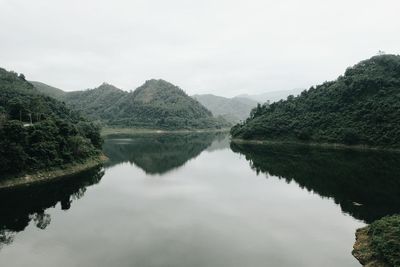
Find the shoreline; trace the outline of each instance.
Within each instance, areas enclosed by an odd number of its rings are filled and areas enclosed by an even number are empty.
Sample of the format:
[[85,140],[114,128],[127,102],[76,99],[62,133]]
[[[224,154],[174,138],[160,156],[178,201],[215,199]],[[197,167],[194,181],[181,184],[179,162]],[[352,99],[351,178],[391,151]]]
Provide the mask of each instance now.
[[400,148],[391,148],[377,147],[373,147],[366,145],[348,145],[337,143],[311,143],[291,141],[287,141],[257,140],[247,140],[243,139],[231,138],[231,143],[242,144],[246,144],[269,145],[267,144],[276,145],[297,145],[313,147],[330,149],[343,150],[350,149],[348,150],[371,151],[378,151],[395,152],[400,153]]
[[365,226],[365,227],[357,229],[355,234],[356,238],[356,240],[353,246],[353,248],[352,255],[358,260],[361,265],[368,267],[388,267],[390,266],[381,260],[382,259],[377,258],[372,248],[370,238],[368,234],[369,226]]
[[101,154],[98,158],[86,160],[85,162],[81,163],[68,164],[52,170],[46,170],[38,171],[34,173],[30,173],[7,178],[0,180],[0,190],[7,189],[11,189],[20,187],[29,186],[35,184],[44,183],[54,181],[70,176],[78,174],[87,170],[91,169],[104,163],[107,159],[106,155]]
[[183,133],[206,133],[211,132],[209,133],[216,132],[229,132],[230,128],[214,129],[194,129],[188,130],[190,129],[171,130],[157,129],[135,128],[108,128],[106,127],[101,130],[101,136],[104,137],[111,135],[120,134],[154,134]]

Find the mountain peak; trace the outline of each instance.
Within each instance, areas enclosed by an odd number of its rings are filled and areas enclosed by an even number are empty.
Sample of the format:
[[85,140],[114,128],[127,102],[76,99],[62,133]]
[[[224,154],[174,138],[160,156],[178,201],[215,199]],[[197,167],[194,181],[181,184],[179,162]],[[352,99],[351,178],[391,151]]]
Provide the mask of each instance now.
[[161,79],[149,79],[151,80],[146,80],[146,81],[141,87],[147,86],[145,87],[173,87],[180,88],[165,80]]
[[96,90],[112,91],[122,91],[122,90],[113,85],[106,82],[103,82],[101,85],[94,89],[94,90],[98,89]]

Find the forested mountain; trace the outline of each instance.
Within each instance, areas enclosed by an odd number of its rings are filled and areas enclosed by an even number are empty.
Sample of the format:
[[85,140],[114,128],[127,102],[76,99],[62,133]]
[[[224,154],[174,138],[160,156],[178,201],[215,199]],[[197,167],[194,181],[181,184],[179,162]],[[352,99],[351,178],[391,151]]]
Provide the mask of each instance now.
[[71,108],[80,112],[86,116],[92,119],[96,119],[106,121],[114,119],[114,114],[109,113],[112,106],[119,102],[121,98],[126,97],[128,93],[112,85],[104,83],[97,88],[80,91],[67,92],[61,99],[63,101]]
[[26,81],[24,75],[0,69],[0,178],[7,174],[38,170],[82,160],[98,155],[102,142],[98,127],[82,118],[76,113],[67,108],[64,103],[42,94],[30,83]]
[[286,90],[281,90],[268,92],[260,94],[253,94],[255,95],[246,94],[238,95],[237,98],[248,99],[262,104],[269,101],[271,103],[281,100],[285,99],[290,95],[296,96],[300,94],[304,89],[302,89],[296,88],[298,89]]
[[257,102],[250,99],[238,97],[231,98],[227,98],[210,94],[204,94],[202,95],[193,95],[192,97],[197,100],[208,109],[216,116],[221,116],[230,122],[235,123],[245,119],[249,116],[250,112],[257,104]]
[[127,92],[105,83],[97,88],[81,91],[69,92],[58,98],[63,101],[71,108],[80,112],[84,115],[92,119],[97,119],[108,126],[123,127],[155,128],[158,129],[195,129],[228,127],[232,125],[222,118],[214,117],[212,113],[197,101],[188,96],[182,89],[166,81],[153,79],[145,82],[142,86],[131,92]]
[[400,147],[400,55],[379,55],[359,63],[347,69],[344,75],[333,81],[322,84],[303,92],[297,97],[290,96],[284,101],[276,102],[270,105],[260,105],[251,112],[251,117],[241,124],[236,125],[231,129],[231,133],[234,138],[249,139],[292,140],[315,142],[336,143],[342,143],[350,145],[361,144],[386,147]]
[[29,81],[38,91],[44,94],[54,98],[58,99],[62,98],[65,94],[65,92],[64,91],[60,89],[46,84],[41,82],[35,81]]
[[109,111],[115,116],[108,124],[119,126],[125,126],[151,128],[183,129],[192,128],[217,128],[227,126],[225,121],[216,119],[211,112],[198,102],[187,95],[183,90],[176,86],[163,80],[153,80],[146,81],[143,85],[119,100]]

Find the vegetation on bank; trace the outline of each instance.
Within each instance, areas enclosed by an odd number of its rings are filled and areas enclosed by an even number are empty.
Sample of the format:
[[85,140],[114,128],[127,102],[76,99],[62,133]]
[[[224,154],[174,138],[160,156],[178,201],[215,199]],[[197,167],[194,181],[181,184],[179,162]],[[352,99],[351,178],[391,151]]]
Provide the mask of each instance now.
[[12,175],[48,169],[58,166],[79,162],[83,162],[90,158],[94,158],[100,155],[102,140],[100,133],[100,127],[88,121],[75,112],[67,108],[64,103],[42,94],[30,83],[26,81],[24,75],[0,69],[0,180]]
[[89,158],[81,162],[74,162],[51,168],[44,169],[32,172],[33,173],[25,173],[21,175],[11,176],[0,180],[0,189],[14,188],[24,186],[46,182],[52,181],[58,179],[75,175],[101,165],[108,160],[106,156],[102,155],[98,157]]
[[392,216],[388,216],[374,222],[368,226],[357,230],[356,237],[356,242],[354,246],[353,255],[359,260],[361,264],[368,266],[387,266],[400,267],[400,215],[394,215]]
[[145,82],[142,86],[131,92],[127,92],[105,83],[97,88],[83,91],[69,92],[59,96],[58,98],[66,103],[69,107],[80,112],[92,120],[97,120],[110,127],[131,128],[141,128],[171,130],[184,129],[216,129],[232,126],[223,117],[214,117],[211,112],[197,101],[189,96],[180,88],[166,81],[153,79]]
[[251,140],[287,140],[304,142],[327,143],[340,143],[348,145],[365,145],[379,147],[400,147],[400,56],[394,55],[380,55],[361,62],[354,66],[347,69],[344,75],[340,76],[337,80],[313,87],[296,97],[290,96],[284,101],[279,101],[269,105],[259,105],[251,111],[250,117],[243,123],[235,125],[231,130],[231,134],[234,138]]

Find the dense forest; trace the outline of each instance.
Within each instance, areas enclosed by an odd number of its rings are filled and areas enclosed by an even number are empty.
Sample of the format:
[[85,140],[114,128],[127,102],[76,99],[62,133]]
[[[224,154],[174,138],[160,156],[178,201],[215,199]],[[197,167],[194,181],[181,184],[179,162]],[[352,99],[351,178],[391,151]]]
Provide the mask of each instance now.
[[[97,88],[80,91],[68,92],[56,95],[58,99],[65,102],[67,106],[77,111],[91,119],[96,120],[107,126],[116,127],[129,127],[142,128],[165,129],[202,129],[230,127],[232,125],[221,117],[214,117],[211,112],[197,101],[188,96],[182,89],[166,81],[153,79],[145,82],[142,86],[131,92],[127,92],[105,83]],[[41,91],[46,94],[46,90]]]
[[355,145],[359,144],[372,146],[389,147],[400,147],[400,56],[394,55],[379,55],[359,63],[347,69],[344,75],[333,81],[324,83],[303,92],[297,97],[290,96],[284,101],[280,101],[267,105],[259,105],[251,111],[250,117],[243,123],[235,125],[231,130],[233,138],[244,139],[275,140],[333,143],[341,143],[349,145]]
[[0,177],[8,175],[39,170],[74,162],[80,162],[90,157],[98,156],[103,141],[100,136],[100,127],[84,119],[78,114],[67,108],[65,104],[53,98],[44,95],[37,91],[32,84],[26,81],[24,75],[0,69]]
[[224,120],[213,117],[212,113],[203,106],[197,101],[188,96],[183,90],[176,86],[163,80],[153,80],[146,81],[141,87],[129,93],[111,108],[110,111],[114,115],[114,119],[110,121],[110,124],[118,126],[140,127],[149,128],[153,127],[158,128],[172,129],[209,128],[219,128],[228,126]]
[[210,94],[204,94],[202,95],[193,95],[192,97],[198,101],[208,109],[216,116],[222,116],[226,120],[232,123],[237,123],[242,120],[245,120],[249,116],[250,112],[253,108],[257,106],[257,102],[253,100],[246,98],[238,97],[228,98],[214,95]]

